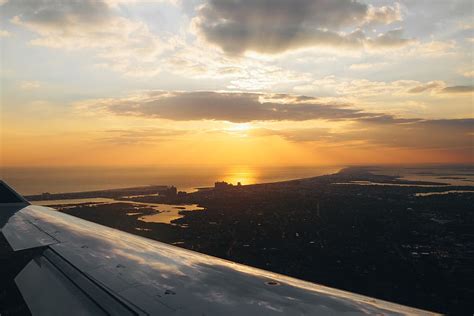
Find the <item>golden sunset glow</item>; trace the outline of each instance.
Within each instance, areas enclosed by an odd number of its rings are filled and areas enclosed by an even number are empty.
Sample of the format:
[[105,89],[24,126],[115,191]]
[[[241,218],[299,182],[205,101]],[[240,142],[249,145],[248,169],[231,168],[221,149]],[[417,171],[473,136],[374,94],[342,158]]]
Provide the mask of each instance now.
[[258,176],[257,171],[251,168],[244,166],[238,166],[230,169],[226,170],[225,174],[227,174],[223,180],[234,185],[236,185],[239,183],[243,185],[253,184],[257,182]]
[[230,131],[229,132],[235,133],[243,136],[247,136],[248,134],[246,133],[252,129],[252,126],[248,123],[243,123],[241,124],[232,124],[232,126],[226,130]]
[[[15,1],[0,1],[3,22],[0,29],[1,51],[1,162],[2,166],[219,164],[224,165],[325,165],[375,163],[473,163],[473,107],[472,22],[464,1],[434,6],[404,2],[396,4],[382,4],[376,1],[341,1],[328,8],[325,16],[319,15],[318,2],[304,1],[300,3],[307,15],[300,17],[283,0],[269,9],[289,24],[276,25],[254,2],[236,2],[232,12],[212,1],[200,0],[192,4],[179,1],[98,1],[87,6],[67,1],[55,6],[46,1],[38,0],[34,6],[21,6]],[[224,20],[246,28],[243,37],[236,37],[222,24]],[[178,18],[160,21],[144,11]],[[420,21],[416,17],[419,12],[436,18]],[[203,12],[213,12],[214,17],[226,17],[213,21]],[[285,29],[290,26],[299,32],[294,34]],[[104,29],[101,33],[94,32],[95,28]],[[439,22],[442,27],[431,27]]]

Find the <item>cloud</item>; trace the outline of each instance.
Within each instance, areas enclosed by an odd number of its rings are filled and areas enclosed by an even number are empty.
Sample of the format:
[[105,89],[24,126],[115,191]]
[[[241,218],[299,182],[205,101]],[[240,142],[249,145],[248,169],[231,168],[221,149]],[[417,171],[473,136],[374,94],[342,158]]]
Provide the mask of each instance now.
[[199,92],[174,92],[152,91],[145,94],[126,99],[111,99],[91,101],[81,104],[89,109],[98,108],[114,114],[168,119],[180,121],[193,120],[219,120],[240,123],[253,121],[266,120],[279,121],[286,120],[301,121],[319,118],[324,119],[344,119],[361,117],[371,114],[364,114],[357,110],[342,106],[319,103],[317,99],[312,98],[308,101],[300,102],[289,96],[285,95],[276,99],[271,96],[255,93]]
[[103,132],[106,135],[98,140],[101,142],[109,143],[117,145],[138,145],[149,144],[171,140],[177,137],[188,134],[190,131],[172,129],[156,128],[143,128],[141,129],[132,129],[128,130],[122,129],[107,130]]
[[474,70],[470,70],[472,71],[466,71],[460,73],[465,77],[470,78],[474,78]]
[[[82,113],[139,117],[154,119],[165,119],[177,121],[195,121],[204,120],[227,121],[235,123],[247,123],[254,122],[251,129],[246,132],[249,136],[262,137],[280,137],[292,142],[306,142],[331,147],[380,148],[380,147],[437,150],[446,151],[470,157],[474,148],[472,143],[474,118],[454,119],[431,119],[398,117],[388,113],[364,111],[345,104],[325,102],[320,98],[298,95],[231,92],[209,92],[149,91],[123,98],[90,100],[75,105]],[[135,131],[111,131],[104,141],[129,144],[145,142],[155,142],[177,137],[187,131],[145,130]],[[435,88],[436,82],[417,85],[412,82],[411,85],[401,84],[405,90],[417,88],[418,94]]]
[[390,24],[398,21],[402,21],[402,17],[400,5],[399,3],[396,3],[392,6],[388,6],[376,7],[369,5],[366,17],[367,23],[373,23]]
[[41,86],[40,82],[36,81],[21,81],[19,84],[19,88],[23,90],[31,90],[40,88]]
[[444,88],[441,92],[444,93],[470,93],[474,92],[474,86],[470,85],[472,86],[453,86]]
[[[203,120],[226,121],[236,123],[245,123],[259,121],[292,121],[296,122],[316,120],[356,122],[370,124],[410,124],[424,120],[420,118],[406,118],[394,116],[393,114],[376,111],[365,111],[349,103],[343,103],[344,98],[322,98],[284,94],[255,93],[245,92],[219,92],[201,91],[193,92],[171,91],[146,91],[141,93],[122,98],[95,99],[78,102],[75,106],[85,113],[101,113],[105,115],[111,115],[138,117],[179,121],[196,121]],[[439,94],[446,90],[450,91],[457,90],[464,92],[467,88],[463,87],[448,87],[441,81],[422,83],[415,81],[401,81],[389,83],[361,80],[348,82],[346,86],[353,88],[352,93],[360,97],[367,97],[400,93],[407,95],[430,92],[434,95]],[[356,98],[351,102],[358,102]]]
[[151,63],[167,49],[172,46],[170,42],[164,40],[152,33],[147,24],[142,21],[131,20],[120,15],[120,4],[116,1],[99,1],[93,0],[73,1],[51,0],[37,0],[33,1],[16,1],[6,3],[2,8],[5,16],[10,16],[10,22],[23,27],[39,35],[30,42],[35,45],[67,50],[92,49],[104,60],[103,65],[126,73],[150,71]]
[[410,39],[406,39],[402,37],[403,33],[403,29],[395,29],[397,30],[392,30],[385,33],[380,34],[374,38],[365,39],[365,41],[369,47],[374,48],[386,48],[401,47],[407,45],[405,44],[414,43],[414,40]]
[[407,48],[406,51],[402,52],[404,56],[421,57],[425,59],[429,57],[434,57],[434,58],[443,56],[456,54],[456,50],[457,46],[455,41],[438,41],[432,40],[428,42],[414,42],[414,44]]
[[379,81],[373,81],[365,79],[353,79],[337,78],[334,76],[328,76],[314,81],[311,84],[295,87],[295,91],[303,93],[308,93],[306,92],[332,94],[340,96],[349,96],[368,97],[388,95],[393,95],[408,96],[409,94],[434,93],[470,92],[469,87],[463,87],[461,86],[456,89],[450,87],[443,81],[436,81],[422,82],[414,80]]
[[184,76],[187,78],[198,79],[223,80],[227,81],[225,88],[230,89],[253,91],[260,91],[290,84],[301,84],[311,78],[309,74],[284,68],[265,61],[250,57],[243,59],[236,59],[225,55],[216,49],[211,48],[207,46],[189,45],[190,46],[180,48],[169,57],[163,60],[162,66],[167,72]]
[[354,143],[357,147],[370,146],[385,146],[397,148],[427,149],[450,150],[459,150],[467,154],[472,153],[474,146],[472,139],[472,127],[474,124],[474,119],[469,119],[421,120],[415,120],[403,123],[394,121],[382,123],[380,122],[355,121],[352,125],[343,129],[333,130],[329,128],[320,128],[278,129],[257,129],[253,131],[253,136],[278,136],[293,142],[315,142],[321,144],[326,144],[332,146],[341,146],[345,147]]
[[251,130],[251,135],[259,137],[270,136],[278,136],[290,141],[295,142],[314,142],[329,141],[333,141],[335,133],[328,128],[321,128],[315,127],[313,128],[287,129],[276,129],[260,128]]
[[388,24],[401,19],[399,5],[380,7],[373,7],[358,1],[350,0],[243,0],[225,1],[209,0],[199,8],[198,15],[193,20],[193,26],[197,33],[207,41],[220,47],[229,54],[241,54],[248,50],[268,54],[272,54],[305,47],[318,46],[361,48],[367,46],[371,48],[403,46],[411,41],[402,37],[402,31],[398,29],[381,34],[374,38],[367,37],[361,28],[364,24],[371,23]]
[[324,101],[318,98],[302,96],[294,96],[286,94],[275,94],[228,92],[180,92],[150,91],[142,94],[120,99],[102,99],[85,101],[75,104],[81,111],[90,112],[98,111],[104,113],[125,116],[132,116],[180,121],[208,120],[227,121],[237,123],[243,123],[255,121],[307,121],[311,120],[350,121],[355,120],[361,122],[384,124],[409,123],[420,119],[411,119],[397,118],[389,114],[366,112],[344,104]]
[[358,71],[361,70],[379,69],[383,67],[388,65],[388,63],[384,62],[380,62],[382,63],[366,63],[352,64],[349,68],[349,69]]
[[408,90],[408,93],[421,93],[434,90],[438,90],[444,88],[445,85],[444,82],[438,81],[432,81],[434,82],[429,82],[424,84],[420,84]]
[[0,28],[0,38],[3,37],[10,37],[11,35],[11,33],[5,30],[1,30]]

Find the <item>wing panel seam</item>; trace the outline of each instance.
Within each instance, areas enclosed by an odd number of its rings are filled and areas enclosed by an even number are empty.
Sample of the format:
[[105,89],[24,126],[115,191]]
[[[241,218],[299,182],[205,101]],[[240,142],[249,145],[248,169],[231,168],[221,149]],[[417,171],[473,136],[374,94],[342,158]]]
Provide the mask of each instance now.
[[[72,264],[49,246],[48,250],[42,255],[68,279],[88,297],[107,313],[112,314],[110,309],[115,309],[117,308],[128,314],[135,315],[149,315],[135,306],[132,307],[122,301],[107,289],[88,277],[86,274],[79,270]],[[98,302],[97,298],[94,297],[91,292],[97,292],[94,294],[102,295],[104,299],[108,298],[108,302],[103,302],[105,301]],[[77,272],[76,276],[72,275]],[[89,289],[85,289],[87,286]]]

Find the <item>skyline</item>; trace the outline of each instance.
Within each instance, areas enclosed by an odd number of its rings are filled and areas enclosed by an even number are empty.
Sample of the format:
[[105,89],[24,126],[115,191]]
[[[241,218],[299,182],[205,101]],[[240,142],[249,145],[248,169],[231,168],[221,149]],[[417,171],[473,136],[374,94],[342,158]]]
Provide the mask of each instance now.
[[473,5],[471,1],[356,1],[302,0],[162,1],[118,0],[96,1],[4,1],[0,2],[1,80],[1,166],[176,165],[198,164],[245,165],[322,165],[406,163],[474,163],[473,125],[474,84],[473,47],[474,42]]

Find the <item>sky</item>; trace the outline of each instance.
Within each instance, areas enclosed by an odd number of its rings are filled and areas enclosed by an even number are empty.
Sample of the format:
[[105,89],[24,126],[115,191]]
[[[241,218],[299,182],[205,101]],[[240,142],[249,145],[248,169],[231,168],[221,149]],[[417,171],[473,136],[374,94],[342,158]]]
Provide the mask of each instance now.
[[336,0],[91,0],[0,0],[0,165],[5,166],[128,166],[151,165],[229,165],[238,164],[275,166],[373,164],[474,163],[474,67],[473,56],[474,34],[474,9],[472,0],[402,0],[398,1]]

